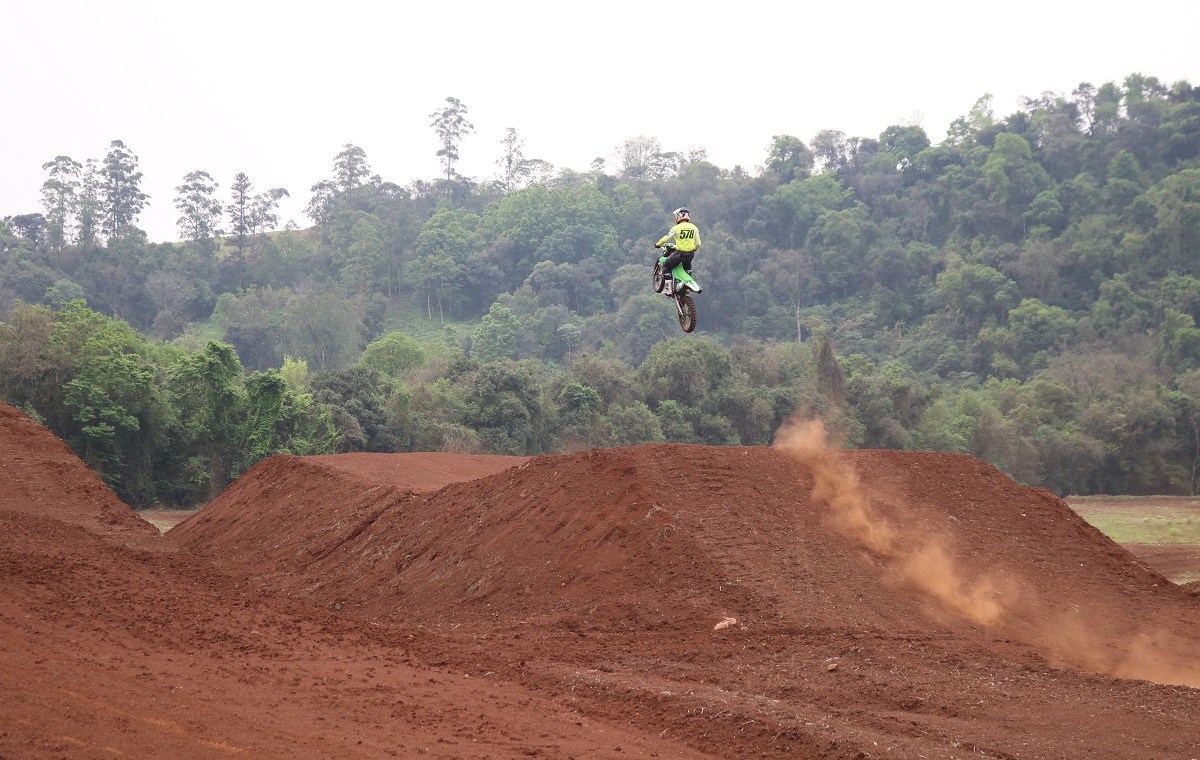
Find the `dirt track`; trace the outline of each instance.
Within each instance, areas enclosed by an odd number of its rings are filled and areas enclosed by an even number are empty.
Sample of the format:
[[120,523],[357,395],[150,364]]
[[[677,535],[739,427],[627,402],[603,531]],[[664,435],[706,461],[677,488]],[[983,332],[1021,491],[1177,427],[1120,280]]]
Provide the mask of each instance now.
[[9,407],[0,409],[0,758],[437,757],[1200,758],[1200,599],[1169,582],[1094,529],[1048,492],[1020,488],[994,469],[964,456],[876,451],[832,453],[802,441],[784,449],[646,446],[531,459],[433,454],[272,458],[250,471],[208,507],[163,536],[114,498],[59,440]]

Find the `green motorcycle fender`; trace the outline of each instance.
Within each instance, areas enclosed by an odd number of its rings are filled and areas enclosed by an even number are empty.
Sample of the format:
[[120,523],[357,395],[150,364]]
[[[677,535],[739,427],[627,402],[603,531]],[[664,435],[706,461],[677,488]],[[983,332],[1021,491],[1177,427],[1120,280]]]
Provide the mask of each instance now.
[[[674,266],[671,273],[676,280],[691,283],[695,281],[687,272],[681,263]],[[665,262],[666,258],[665,256],[659,258],[659,265]]]

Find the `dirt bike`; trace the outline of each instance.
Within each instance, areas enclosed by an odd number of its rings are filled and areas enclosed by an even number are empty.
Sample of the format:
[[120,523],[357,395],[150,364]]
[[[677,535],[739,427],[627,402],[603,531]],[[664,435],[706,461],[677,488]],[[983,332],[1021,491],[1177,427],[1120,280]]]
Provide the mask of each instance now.
[[685,333],[690,333],[695,329],[697,322],[697,308],[690,292],[699,293],[703,291],[700,286],[685,269],[682,263],[675,265],[670,273],[663,272],[662,265],[674,249],[668,248],[665,255],[660,257],[655,266],[652,280],[654,291],[672,297],[677,309],[679,324]]

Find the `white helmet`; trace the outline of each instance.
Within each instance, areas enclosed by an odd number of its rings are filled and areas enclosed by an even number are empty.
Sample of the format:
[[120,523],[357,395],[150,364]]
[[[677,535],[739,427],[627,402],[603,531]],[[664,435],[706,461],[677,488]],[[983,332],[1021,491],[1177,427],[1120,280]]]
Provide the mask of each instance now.
[[673,212],[676,223],[679,223],[683,221],[690,221],[690,213],[687,208],[683,207],[677,209]]

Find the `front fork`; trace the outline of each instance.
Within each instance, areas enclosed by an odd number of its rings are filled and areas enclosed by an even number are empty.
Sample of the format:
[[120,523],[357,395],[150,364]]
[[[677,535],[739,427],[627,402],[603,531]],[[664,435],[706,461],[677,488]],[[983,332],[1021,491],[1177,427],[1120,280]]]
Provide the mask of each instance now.
[[[682,264],[678,264],[670,273],[663,273],[665,283],[664,288],[669,286],[671,290],[669,294],[676,306],[678,314],[681,318],[684,314],[683,304],[680,297],[681,296],[679,283],[684,281],[674,273],[676,269],[684,273],[687,271],[682,269]],[[660,272],[666,257],[661,257],[658,264]]]

